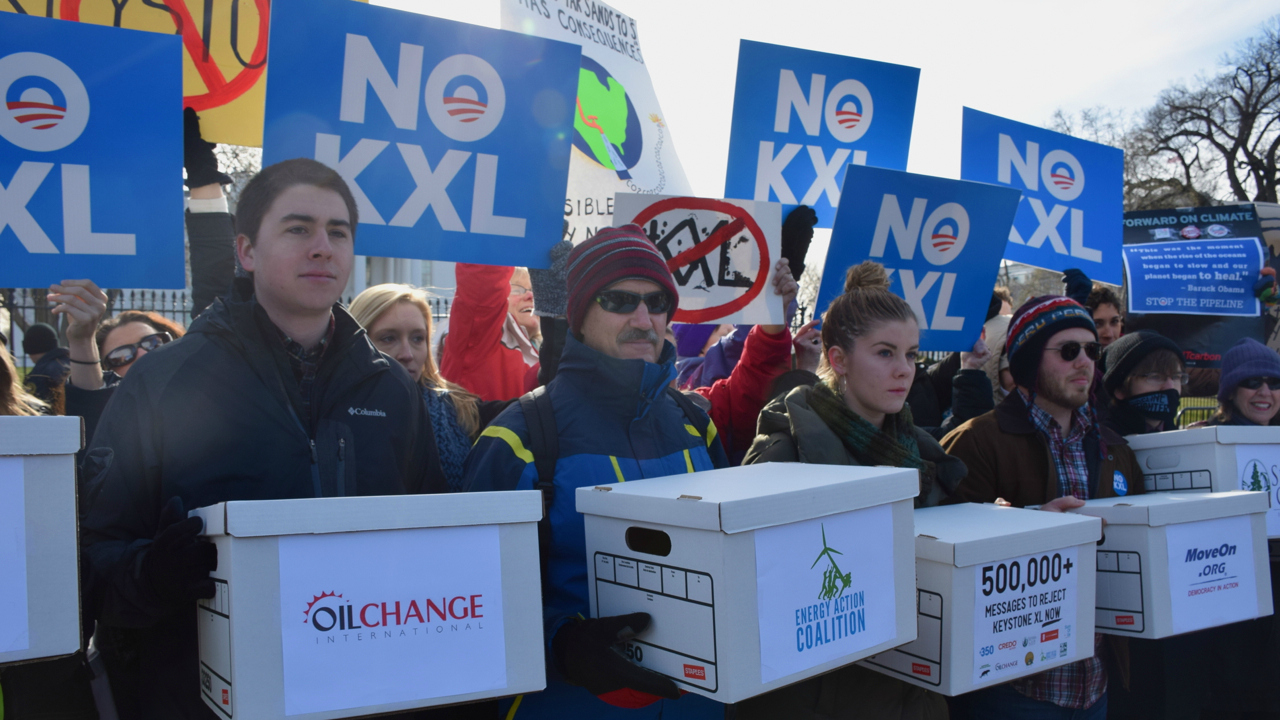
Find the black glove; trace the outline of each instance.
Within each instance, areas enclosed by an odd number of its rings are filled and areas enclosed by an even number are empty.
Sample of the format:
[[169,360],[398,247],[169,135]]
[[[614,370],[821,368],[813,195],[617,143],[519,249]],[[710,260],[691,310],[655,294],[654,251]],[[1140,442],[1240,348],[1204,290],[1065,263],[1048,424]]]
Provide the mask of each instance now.
[[1066,286],[1064,295],[1084,306],[1092,290],[1092,281],[1084,272],[1078,269],[1067,269],[1062,278],[1062,283]]
[[567,271],[568,257],[574,246],[569,240],[563,240],[550,248],[549,255],[552,262],[550,269],[529,269],[530,280],[534,297],[534,313],[541,317],[565,317],[567,312]]
[[640,667],[625,659],[618,645],[633,638],[649,626],[651,619],[648,613],[639,612],[626,615],[582,620],[565,625],[556,634],[552,642],[554,658],[561,675],[568,683],[579,686],[598,696],[626,688],[668,699],[679,699],[680,691],[672,680]]
[[198,116],[193,108],[187,107],[184,111],[184,165],[187,175],[186,185],[189,189],[215,184],[229,184],[233,182],[231,177],[219,171],[216,158],[213,152],[216,144],[202,140]]
[[160,598],[169,603],[176,604],[215,596],[215,584],[208,574],[217,568],[217,551],[213,543],[197,538],[204,526],[200,517],[187,517],[181,498],[174,496],[162,510],[156,536],[142,556],[140,574]]
[[794,278],[799,281],[804,272],[806,255],[814,234],[813,230],[818,220],[816,213],[810,206],[800,205],[788,214],[783,223],[781,237],[781,256],[787,259]]

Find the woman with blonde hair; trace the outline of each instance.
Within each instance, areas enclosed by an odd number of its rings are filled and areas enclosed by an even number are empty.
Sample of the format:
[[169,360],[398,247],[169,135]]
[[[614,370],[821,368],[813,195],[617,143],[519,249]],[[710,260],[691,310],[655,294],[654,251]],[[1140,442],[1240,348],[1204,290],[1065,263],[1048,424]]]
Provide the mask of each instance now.
[[20,378],[13,359],[5,345],[0,344],[0,416],[31,416],[40,415],[46,408],[46,404],[26,391]]
[[[956,487],[967,472],[963,462],[945,453],[933,437],[915,425],[906,399],[914,377],[919,341],[919,324],[909,304],[889,291],[889,278],[882,265],[868,261],[848,269],[843,294],[833,300],[822,321],[823,355],[817,385],[798,387],[767,405],[760,415],[757,436],[743,463],[779,462],[912,468],[919,470],[920,490],[916,506],[936,505]],[[944,720],[949,716],[945,697],[856,665],[851,665],[738,704],[739,720],[772,717],[916,720]]]
[[441,463],[451,489],[461,490],[463,466],[471,445],[487,420],[496,416],[509,402],[481,403],[477,396],[441,377],[431,352],[432,318],[427,292],[407,285],[387,283],[370,287],[359,294],[351,303],[350,313],[363,328],[376,348],[401,364],[421,387],[435,433]]

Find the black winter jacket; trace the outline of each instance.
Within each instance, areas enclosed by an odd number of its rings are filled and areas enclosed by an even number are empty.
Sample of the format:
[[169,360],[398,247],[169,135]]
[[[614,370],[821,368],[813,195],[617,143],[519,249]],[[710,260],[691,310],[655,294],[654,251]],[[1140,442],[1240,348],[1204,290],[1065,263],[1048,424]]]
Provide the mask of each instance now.
[[298,387],[282,345],[264,311],[255,301],[231,302],[219,299],[195,321],[186,336],[140,358],[105,408],[82,472],[82,555],[87,565],[88,603],[102,624],[132,629],[143,718],[213,717],[199,699],[195,607],[166,605],[138,576],[141,560],[155,534],[162,507],[176,495],[189,510],[224,501],[439,492],[446,486],[421,392],[401,366],[377,351],[351,316],[335,305],[336,329],[313,386],[312,417],[304,417]]

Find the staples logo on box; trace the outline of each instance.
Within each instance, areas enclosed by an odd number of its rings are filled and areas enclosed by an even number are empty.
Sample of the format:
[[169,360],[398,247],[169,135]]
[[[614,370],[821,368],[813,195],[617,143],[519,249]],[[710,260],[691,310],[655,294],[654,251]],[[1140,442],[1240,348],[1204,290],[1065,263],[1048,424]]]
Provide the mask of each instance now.
[[1041,633],[1040,640],[1042,643],[1051,641],[1057,639],[1059,634],[1057,629]]
[[912,673],[918,675],[927,677],[931,677],[931,667],[928,665],[916,663],[912,663]]
[[1115,618],[1115,625],[1134,625],[1135,621],[1134,616],[1130,615],[1116,615]]
[[706,681],[706,670],[704,666],[685,664],[684,663],[683,668],[684,677],[702,681]]
[[229,689],[223,688],[221,693],[222,695],[222,701],[221,701],[223,705],[229,705]]

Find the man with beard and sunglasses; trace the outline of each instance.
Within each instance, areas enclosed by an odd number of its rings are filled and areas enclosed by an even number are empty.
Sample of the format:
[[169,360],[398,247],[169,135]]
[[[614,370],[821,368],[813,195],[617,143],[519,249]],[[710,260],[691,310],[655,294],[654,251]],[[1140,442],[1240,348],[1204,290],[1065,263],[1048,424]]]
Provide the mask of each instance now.
[[[1060,512],[1081,506],[1084,500],[1143,492],[1142,474],[1134,454],[1120,435],[1098,422],[1094,392],[1096,363],[1102,354],[1090,313],[1074,300],[1059,296],[1040,296],[1027,301],[1011,318],[1005,349],[1016,388],[995,409],[956,428],[941,441],[946,452],[964,461],[969,473],[955,490],[956,501],[1010,504],[1016,507],[1039,506],[1044,510]],[[954,700],[961,716],[982,720],[989,718],[1068,718],[1087,720],[1106,718],[1108,678],[1127,683],[1128,655],[1123,639],[1096,637],[1094,657],[1002,685],[972,693]]]
[[724,707],[694,694],[682,698],[674,681],[628,662],[615,648],[646,629],[651,619],[646,613],[589,619],[584,523],[574,503],[576,488],[725,467],[729,464],[708,416],[669,386],[676,376],[674,346],[663,338],[678,301],[678,289],[661,253],[636,225],[605,229],[572,250],[567,259],[567,317],[570,329],[554,380],[500,414],[482,433],[466,462],[466,491],[542,489],[546,516],[540,526],[544,623],[548,654],[547,690],[507,702],[506,718],[721,718]]

